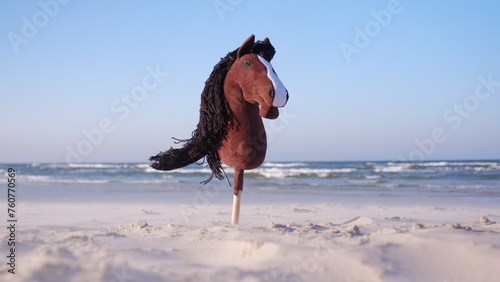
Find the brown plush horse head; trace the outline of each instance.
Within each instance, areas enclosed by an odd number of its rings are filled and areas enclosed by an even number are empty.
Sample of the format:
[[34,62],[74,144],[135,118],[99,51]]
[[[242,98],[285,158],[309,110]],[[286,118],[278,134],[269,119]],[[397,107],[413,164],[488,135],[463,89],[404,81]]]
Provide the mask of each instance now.
[[[200,121],[190,140],[181,140],[186,142],[182,148],[168,150],[150,158],[153,168],[161,170],[173,170],[193,163],[205,157],[212,171],[212,176],[203,183],[210,181],[214,175],[219,179],[224,178],[221,161],[235,169],[233,194],[237,197],[239,214],[239,196],[243,188],[243,171],[260,166],[264,160],[267,148],[267,140],[262,118],[276,119],[280,113],[277,108],[285,105],[288,99],[288,92],[277,76],[270,62],[274,56],[275,51],[268,38],[255,42],[255,38],[252,34],[239,48],[231,52],[216,65],[205,85],[202,95],[200,111]],[[235,221],[233,209],[233,222],[238,223],[238,213]]]

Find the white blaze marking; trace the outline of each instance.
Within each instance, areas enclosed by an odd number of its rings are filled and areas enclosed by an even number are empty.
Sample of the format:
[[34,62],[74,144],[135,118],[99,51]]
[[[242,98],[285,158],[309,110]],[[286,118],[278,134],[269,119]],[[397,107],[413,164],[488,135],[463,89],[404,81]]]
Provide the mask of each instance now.
[[284,107],[287,101],[287,91],[285,87],[274,71],[272,66],[269,62],[259,55],[257,55],[257,56],[262,63],[266,66],[267,70],[267,75],[268,77],[271,81],[273,85],[275,92],[275,97],[274,97],[272,105],[275,107]]

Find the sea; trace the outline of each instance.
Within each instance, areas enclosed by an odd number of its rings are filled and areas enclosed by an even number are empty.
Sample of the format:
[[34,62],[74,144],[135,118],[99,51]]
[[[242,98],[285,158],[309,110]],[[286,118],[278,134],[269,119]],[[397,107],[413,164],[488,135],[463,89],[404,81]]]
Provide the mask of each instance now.
[[[325,196],[362,196],[371,198],[382,197],[460,197],[489,198],[500,202],[500,160],[456,160],[452,161],[427,161],[415,162],[393,161],[301,162],[265,162],[257,169],[245,171],[244,190],[264,195],[282,195],[289,194]],[[0,175],[7,177],[7,169],[15,168],[17,188],[25,191],[25,198],[46,198],[51,194],[79,195],[97,193],[96,195],[135,195],[139,197],[145,193],[153,197],[169,192],[190,193],[195,190],[212,189],[227,190],[230,195],[233,173],[232,167],[224,167],[227,178],[223,180],[213,179],[206,185],[201,183],[211,177],[211,170],[204,164],[194,164],[172,171],[158,171],[150,167],[149,163],[26,163],[22,164],[0,164]]]

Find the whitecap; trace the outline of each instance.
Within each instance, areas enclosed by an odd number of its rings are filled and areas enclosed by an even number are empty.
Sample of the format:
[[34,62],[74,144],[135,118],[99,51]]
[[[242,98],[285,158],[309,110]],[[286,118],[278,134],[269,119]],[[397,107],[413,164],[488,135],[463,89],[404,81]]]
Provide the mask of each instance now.
[[266,162],[262,164],[262,167],[288,167],[307,166],[307,164],[298,162],[299,163],[286,163],[270,162]]
[[375,166],[374,171],[377,172],[387,172],[391,173],[402,172],[410,171],[410,168],[411,164],[407,163],[395,163],[394,165],[386,166]]

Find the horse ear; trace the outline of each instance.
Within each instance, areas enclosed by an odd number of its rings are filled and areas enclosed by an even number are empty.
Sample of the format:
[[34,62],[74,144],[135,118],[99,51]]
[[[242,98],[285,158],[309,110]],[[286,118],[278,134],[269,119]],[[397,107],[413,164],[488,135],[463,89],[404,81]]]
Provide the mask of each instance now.
[[271,44],[269,38],[266,37],[262,42],[265,44]]
[[246,54],[251,53],[251,51],[254,45],[255,37],[252,33],[246,40],[239,48],[237,53],[237,57],[238,59],[242,56]]

